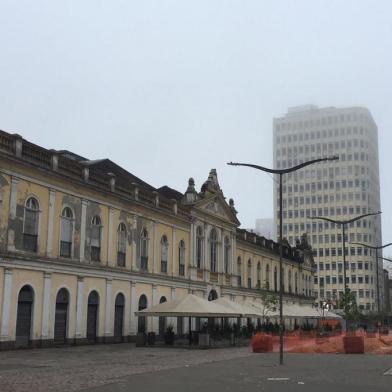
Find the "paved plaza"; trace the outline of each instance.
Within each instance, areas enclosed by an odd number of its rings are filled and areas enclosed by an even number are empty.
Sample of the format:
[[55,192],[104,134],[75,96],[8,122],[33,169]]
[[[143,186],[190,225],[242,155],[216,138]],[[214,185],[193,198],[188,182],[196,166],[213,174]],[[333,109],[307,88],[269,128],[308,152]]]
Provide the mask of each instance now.
[[170,348],[137,348],[132,344],[118,344],[31,350],[9,351],[0,352],[0,392],[78,391],[83,390],[96,392],[139,391],[229,391],[329,391],[365,391],[370,392],[392,391],[392,355],[286,354],[285,366],[281,367],[277,365],[277,354],[252,354],[248,348],[236,348],[201,350],[194,350]]

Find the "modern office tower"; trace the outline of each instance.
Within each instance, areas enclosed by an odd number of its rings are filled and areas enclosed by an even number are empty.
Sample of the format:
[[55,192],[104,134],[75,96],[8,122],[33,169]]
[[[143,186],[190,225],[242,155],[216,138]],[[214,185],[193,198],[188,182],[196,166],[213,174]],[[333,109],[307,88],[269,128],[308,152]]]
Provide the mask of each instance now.
[[[284,177],[283,190],[283,235],[292,246],[305,231],[313,249],[317,270],[314,279],[314,295],[319,300],[329,300],[336,305],[344,291],[343,270],[342,228],[325,221],[311,220],[311,216],[321,216],[337,220],[345,220],[362,214],[380,211],[380,194],[377,126],[368,109],[360,107],[338,108],[333,107],[319,108],[313,105],[289,108],[283,117],[275,118],[273,123],[274,133],[274,168],[287,168],[308,160],[335,155],[339,155],[339,161],[329,161],[312,165]],[[364,247],[350,243],[359,242],[374,246],[382,244],[381,220],[379,215],[362,219],[348,226],[346,232],[346,272],[348,286],[354,294],[361,309],[368,310],[377,310],[377,291],[380,299],[380,309],[383,309],[384,295],[382,261],[376,268],[375,253]],[[278,181],[275,181],[274,198],[275,226],[279,234]]]

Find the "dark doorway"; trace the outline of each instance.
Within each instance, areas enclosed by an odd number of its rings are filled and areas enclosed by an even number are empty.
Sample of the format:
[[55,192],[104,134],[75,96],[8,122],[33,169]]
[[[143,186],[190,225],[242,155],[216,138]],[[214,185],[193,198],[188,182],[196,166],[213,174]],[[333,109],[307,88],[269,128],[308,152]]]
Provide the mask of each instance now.
[[56,299],[55,319],[54,334],[54,341],[58,344],[62,344],[66,343],[67,339],[67,326],[68,312],[69,296],[68,292],[65,288],[59,289]]
[[[138,316],[138,332],[142,332],[146,333],[146,317],[144,316]],[[142,295],[141,295],[139,299],[139,303],[138,310],[140,311],[147,308],[147,298],[144,294]]]
[[[166,328],[166,317],[159,316],[159,333],[160,337],[164,337],[165,332]],[[160,303],[164,303],[167,302],[166,297],[162,296],[160,300]]]
[[18,300],[17,316],[16,329],[16,340],[15,344],[17,348],[22,348],[29,347],[30,343],[31,331],[32,318],[33,302],[34,294],[32,288],[29,285],[23,286],[19,293]]
[[[208,301],[212,301],[217,299],[218,298],[218,294],[217,294],[216,290],[212,289],[213,290],[210,290],[208,297]],[[214,318],[208,318],[208,328],[211,332],[215,327],[216,319]]]
[[117,342],[122,342],[123,338],[123,330],[124,310],[125,302],[124,295],[120,293],[116,296],[115,304],[114,325],[114,340]]
[[87,339],[89,343],[95,343],[97,339],[97,330],[98,318],[99,300],[99,296],[96,291],[92,291],[89,295],[88,300],[87,324]]

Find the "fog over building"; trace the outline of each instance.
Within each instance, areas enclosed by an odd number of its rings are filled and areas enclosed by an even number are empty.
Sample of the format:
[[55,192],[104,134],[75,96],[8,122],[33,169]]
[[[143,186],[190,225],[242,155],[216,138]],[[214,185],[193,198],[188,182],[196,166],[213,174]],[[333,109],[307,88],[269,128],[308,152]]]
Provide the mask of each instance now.
[[[341,227],[325,221],[309,219],[313,216],[321,216],[336,220],[345,220],[363,214],[380,211],[380,193],[378,143],[378,133],[376,124],[368,109],[361,107],[337,108],[333,107],[319,108],[313,105],[288,108],[288,113],[281,117],[275,118],[273,124],[274,167],[279,169],[296,165],[308,160],[335,155],[339,155],[339,160],[312,165],[293,173],[284,176],[283,191],[283,236],[293,245],[303,232],[307,233],[313,249],[317,270],[314,280],[314,294],[319,299],[330,299],[336,303],[339,297],[344,292],[343,271],[342,236]],[[379,284],[380,306],[382,308],[384,294],[383,285],[383,265],[381,260],[377,269],[375,264],[375,255],[369,249],[349,243],[360,242],[373,246],[382,244],[380,216],[372,216],[355,222],[347,226],[346,241],[347,284],[354,294],[361,309],[376,310],[377,304],[377,270],[379,275]],[[275,227],[278,233],[278,182],[275,182],[274,191]]]
[[255,226],[255,232],[259,235],[275,240],[276,240],[275,230],[274,223],[274,219],[272,218],[258,218],[260,219],[256,219]]

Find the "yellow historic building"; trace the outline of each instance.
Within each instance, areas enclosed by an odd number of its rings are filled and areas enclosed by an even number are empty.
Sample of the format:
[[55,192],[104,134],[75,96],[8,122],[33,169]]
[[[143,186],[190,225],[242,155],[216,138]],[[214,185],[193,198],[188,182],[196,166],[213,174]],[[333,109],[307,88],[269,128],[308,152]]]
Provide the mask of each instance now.
[[[0,348],[6,348],[66,343],[105,342],[130,340],[142,329],[162,334],[168,321],[160,318],[137,318],[133,312],[149,306],[183,296],[190,292],[206,298],[225,296],[238,302],[260,300],[260,288],[277,291],[279,279],[279,248],[277,243],[241,229],[232,200],[226,202],[214,168],[198,193],[191,178],[184,194],[166,186],[156,189],[107,159],[92,161],[67,151],[48,150],[28,142],[18,135],[0,132]],[[293,249],[288,244],[284,249],[284,300],[290,302],[312,302],[312,256],[305,240]],[[188,330],[187,319],[179,319],[174,324],[175,333],[181,334]]]

